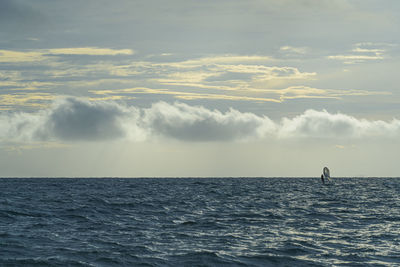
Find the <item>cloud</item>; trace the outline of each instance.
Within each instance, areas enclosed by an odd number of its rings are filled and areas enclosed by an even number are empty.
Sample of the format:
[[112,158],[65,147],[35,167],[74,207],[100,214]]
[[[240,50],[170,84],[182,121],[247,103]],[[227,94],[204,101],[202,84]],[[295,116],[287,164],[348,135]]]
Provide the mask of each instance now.
[[[316,72],[302,70],[294,66],[274,66],[271,62],[269,57],[255,55],[251,56],[231,55],[201,57],[187,60],[153,62],[149,61],[134,61],[128,56],[135,51],[128,49],[116,49],[92,47],[80,47],[76,48],[43,49],[21,52],[16,51],[0,50],[0,61],[25,63],[10,65],[16,69],[5,72],[0,72],[0,88],[7,89],[3,94],[8,94],[12,90],[34,90],[39,93],[46,93],[51,92],[63,94],[68,90],[73,90],[79,95],[86,96],[88,92],[104,99],[127,99],[135,97],[147,100],[151,97],[154,101],[174,98],[181,100],[210,100],[272,102],[278,103],[295,99],[337,99],[354,96],[387,95],[387,92],[382,92],[361,90],[316,88],[305,85],[320,79]],[[369,44],[357,44],[356,48],[371,51],[378,52]],[[20,108],[26,103],[26,108],[31,108],[34,102],[20,102],[16,108]],[[104,55],[107,57],[92,57],[92,55]],[[42,70],[38,71],[37,65],[41,65]],[[4,108],[11,109],[12,105],[8,105]],[[288,50],[294,47],[283,47]],[[123,55],[114,58],[113,55]],[[81,57],[77,55],[90,55]]]
[[209,86],[199,87],[202,88],[212,88],[220,91],[225,90],[228,94],[210,93],[203,93],[189,92],[188,88],[191,87],[197,88],[195,84],[188,83],[185,91],[139,87],[111,90],[90,90],[89,92],[95,95],[107,98],[119,97],[121,99],[128,99],[128,94],[133,95],[147,94],[164,95],[168,95],[178,99],[192,100],[199,99],[219,100],[240,101],[267,102],[281,103],[287,100],[294,99],[339,99],[343,97],[356,96],[391,95],[389,92],[381,91],[349,90],[322,89],[304,86],[293,86],[282,89],[270,89],[245,87],[238,89],[233,89],[229,90],[229,87],[217,86],[213,87]]
[[274,131],[275,124],[266,117],[261,117],[251,113],[242,113],[236,110],[232,109],[224,113],[217,110],[210,110],[203,107],[195,106],[191,106],[182,103],[168,104],[164,102],[155,103],[150,109],[145,110],[144,121],[150,128],[153,133],[164,136],[186,141],[222,141],[243,140],[251,138],[259,138]]
[[169,138],[187,142],[228,142],[267,139],[273,140],[302,139],[307,138],[312,140],[316,138],[329,140],[398,137],[400,133],[400,120],[394,119],[390,122],[378,120],[372,121],[364,119],[360,119],[341,113],[333,114],[325,111],[308,110],[301,114],[292,118],[284,118],[279,121],[273,121],[267,117],[231,109],[225,112],[217,110],[211,110],[201,106],[193,106],[182,103],[174,103],[158,102],[147,108],[139,108],[125,105],[112,101],[90,101],[86,99],[68,97],[55,101],[51,108],[34,113],[18,113],[6,112],[0,115],[0,139],[2,143],[19,142],[67,142],[123,140],[140,141]]
[[304,86],[293,86],[284,89],[274,90],[265,90],[265,91],[273,93],[280,95],[280,100],[282,101],[290,99],[309,98],[318,98],[322,99],[322,98],[326,99],[330,98],[339,99],[345,96],[362,96],[385,95],[389,95],[389,92],[370,91],[349,89],[349,90],[326,89],[322,89]]
[[156,89],[141,87],[136,87],[134,88],[130,88],[114,90],[94,90],[88,91],[96,95],[100,95],[106,97],[110,97],[121,96],[125,99],[130,97],[125,96],[128,94],[133,94],[135,95],[146,94],[167,95],[172,96],[178,99],[192,100],[199,99],[219,100],[242,101],[272,102],[276,102],[277,103],[282,102],[278,99],[257,96],[255,97],[251,97],[243,95],[233,95],[221,94],[209,93],[211,94],[204,93],[200,93],[179,91],[175,91],[164,89]]
[[49,54],[58,55],[130,55],[134,54],[134,51],[130,49],[112,49],[108,48],[88,47],[77,47],[75,48],[67,48],[51,49],[47,50],[48,55]]
[[278,136],[285,138],[298,137],[305,138],[354,138],[377,137],[392,137],[400,135],[400,120],[395,119],[390,122],[380,121],[382,120],[371,121],[363,119],[358,119],[354,117],[340,113],[332,114],[324,110],[324,111],[307,110],[304,114],[295,117],[291,119],[284,118],[279,128]]
[[113,140],[125,137],[136,130],[131,127],[127,130],[126,119],[135,121],[136,109],[119,105],[114,102],[96,101],[90,101],[78,98],[69,97],[55,100],[51,108],[34,113],[5,113],[0,116],[0,139],[4,141],[53,141],[57,140],[64,141],[86,141]]
[[299,47],[287,46],[283,46],[279,48],[280,52],[292,54],[306,54],[308,49],[305,47]]
[[89,101],[84,99],[68,97],[56,101],[50,109],[34,113],[6,113],[0,116],[0,139],[8,141],[64,141],[68,142],[79,141],[90,141],[127,139],[136,141],[154,138],[171,138],[186,141],[222,141],[245,140],[253,138],[260,138],[275,130],[274,124],[270,119],[250,113],[243,113],[233,109],[224,113],[217,110],[211,110],[198,106],[191,106],[181,103],[170,104],[163,102],[159,102],[146,109],[141,109],[130,107],[110,101]]
[[75,47],[71,48],[47,49],[39,49],[27,51],[4,50],[0,50],[0,62],[14,63],[19,62],[36,62],[46,60],[51,55],[55,56],[68,55],[77,55],[100,56],[104,56],[127,55],[133,55],[134,51],[130,49],[113,49],[109,48],[87,47]]
[[42,52],[38,51],[22,51],[4,50],[0,50],[0,62],[7,62],[11,63],[22,62],[35,62],[40,61],[45,59]]
[[[229,90],[233,90],[239,88],[244,84],[261,83],[264,88],[268,82],[269,85],[286,84],[301,81],[314,80],[317,74],[314,72],[301,72],[297,67],[281,66],[271,66],[263,65],[269,60],[268,57],[254,56],[229,56],[224,57],[208,57],[178,62],[166,63],[148,63],[151,71],[157,70],[164,70],[161,74],[157,73],[158,78],[152,78],[161,84],[188,86],[213,86],[217,85],[222,86],[229,86]],[[162,66],[162,69],[158,68]]]
[[124,136],[124,132],[120,120],[130,112],[113,102],[93,102],[85,101],[73,98],[68,98],[58,102],[46,116],[46,119],[43,125],[35,134],[42,139],[50,139],[53,137],[63,140],[102,140],[119,138]]
[[380,43],[370,43],[357,43],[353,45],[353,49],[351,50],[352,54],[334,55],[328,56],[328,59],[341,60],[345,64],[352,64],[361,63],[366,61],[381,60],[385,59],[385,54],[389,48],[394,46],[392,44]]
[[225,55],[221,56],[217,56],[205,57],[194,59],[173,63],[170,64],[172,65],[183,68],[184,67],[197,66],[201,65],[224,64],[239,64],[248,63],[263,62],[267,62],[272,60],[272,58],[267,56],[253,56],[233,55]]
[[44,108],[48,106],[50,101],[54,100],[55,96],[51,94],[47,93],[33,92],[35,93],[20,93],[6,94],[0,95],[0,110],[14,110],[18,108]]
[[329,60],[330,59],[342,60],[345,64],[351,64],[360,63],[369,60],[379,60],[384,59],[384,57],[380,55],[336,55],[334,56],[328,56]]

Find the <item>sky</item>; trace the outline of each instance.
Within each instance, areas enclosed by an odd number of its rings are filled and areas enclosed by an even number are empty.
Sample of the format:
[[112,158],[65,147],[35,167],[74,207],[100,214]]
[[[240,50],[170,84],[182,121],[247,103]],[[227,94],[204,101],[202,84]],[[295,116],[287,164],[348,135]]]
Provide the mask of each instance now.
[[224,0],[119,0],[111,1],[99,0],[71,1],[51,0],[1,0],[0,9],[0,177],[319,177],[324,166],[330,167],[332,177],[400,176],[397,157],[400,146],[400,16],[400,2],[396,0]]

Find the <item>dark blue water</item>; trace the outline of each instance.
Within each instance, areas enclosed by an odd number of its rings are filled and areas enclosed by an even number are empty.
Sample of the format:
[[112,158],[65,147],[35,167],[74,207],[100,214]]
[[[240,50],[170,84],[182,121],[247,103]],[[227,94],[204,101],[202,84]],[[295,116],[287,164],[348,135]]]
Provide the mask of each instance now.
[[336,179],[334,186],[322,186],[319,178],[287,178],[265,179],[260,178],[180,179],[0,179],[0,266],[233,266],[330,266],[334,265],[371,266],[400,266],[400,179],[380,179],[376,178],[352,179]]

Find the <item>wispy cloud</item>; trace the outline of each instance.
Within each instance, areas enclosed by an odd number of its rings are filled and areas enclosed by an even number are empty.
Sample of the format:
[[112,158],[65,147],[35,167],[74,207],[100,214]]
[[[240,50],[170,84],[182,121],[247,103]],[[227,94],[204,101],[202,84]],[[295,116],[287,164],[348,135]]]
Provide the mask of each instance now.
[[280,52],[288,54],[306,54],[308,50],[308,48],[304,47],[285,46],[283,46],[279,48]]
[[21,62],[25,62],[42,61],[48,59],[47,56],[52,55],[75,55],[104,56],[127,55],[133,55],[134,51],[130,49],[113,49],[109,48],[87,47],[74,47],[72,48],[44,49],[18,51],[14,50],[0,50],[0,62],[7,62],[12,63]]
[[352,64],[364,62],[370,60],[379,60],[384,58],[383,56],[375,54],[376,55],[356,55],[352,54],[354,55],[342,55],[328,56],[329,59],[335,59],[343,61],[346,64]]
[[260,56],[252,55],[254,56],[234,55],[215,55],[217,56],[202,57],[194,59],[187,60],[175,63],[176,66],[191,66],[218,64],[234,64],[253,63],[268,62],[272,60],[272,58],[267,56]]
[[[294,99],[308,98],[309,99],[340,99],[344,97],[355,96],[389,95],[389,92],[381,91],[349,90],[322,89],[304,86],[293,86],[282,89],[263,89],[251,88],[237,89],[229,94],[213,93],[202,93],[164,89],[159,89],[142,87],[138,87],[112,90],[91,90],[90,92],[95,95],[105,97],[120,96],[122,99],[131,95],[149,94],[156,95],[168,95],[178,99],[193,100],[197,99],[246,101],[271,102],[280,103],[287,100]],[[230,88],[218,88],[218,90],[224,90],[229,93]]]
[[257,86],[267,87],[267,88],[284,86],[291,83],[301,82],[313,80],[316,76],[316,72],[302,72],[298,69],[294,67],[284,67],[257,65],[245,65],[241,64],[235,65],[219,65],[203,66],[197,66],[197,70],[189,69],[181,69],[178,71],[164,75],[164,77],[152,79],[158,83],[166,85],[187,86],[203,88],[211,88],[231,91],[241,89]]
[[44,50],[43,52],[44,54],[63,55],[112,55],[110,56],[117,55],[133,55],[134,51],[131,49],[112,49],[108,48],[88,47],[78,47],[74,48],[64,48],[52,49]]
[[45,59],[44,57],[44,53],[39,51],[22,51],[4,50],[0,50],[0,62],[7,62],[11,63],[22,62],[27,62],[40,61]]
[[105,97],[114,96],[121,96],[126,99],[126,95],[129,95],[152,94],[153,95],[168,95],[178,99],[192,100],[197,99],[222,100],[245,101],[271,102],[280,102],[280,100],[271,98],[266,98],[258,96],[253,97],[242,95],[233,95],[213,93],[208,94],[206,93],[201,93],[181,91],[176,91],[165,89],[157,89],[141,87],[136,87],[134,88],[130,88],[114,90],[97,90],[89,91],[95,95],[100,95]]
[[378,43],[358,43],[353,46],[351,53],[338,55],[334,55],[328,56],[328,59],[340,60],[347,64],[352,64],[361,63],[367,61],[381,60],[385,59],[385,53],[387,52],[387,48],[394,46],[390,44]]
[[330,99],[328,98],[340,99],[344,97],[355,96],[362,96],[385,95],[390,95],[390,92],[380,91],[374,91],[358,90],[350,89],[346,90],[328,89],[322,89],[304,86],[294,86],[283,89],[277,90],[269,90],[269,91],[278,95],[282,101],[289,99],[308,98],[318,98],[323,99],[321,98]]
[[30,108],[44,108],[49,107],[50,103],[57,97],[49,93],[34,92],[30,93],[20,93],[4,94],[0,95],[0,110],[10,110]]
[[[37,103],[26,91],[35,90],[36,96],[40,94],[55,97],[66,94],[69,90],[73,90],[77,95],[88,96],[88,91],[96,100],[128,99],[152,96],[154,101],[171,98],[187,100],[216,100],[237,101],[280,102],[289,101],[293,99],[339,99],[351,96],[357,96],[384,95],[389,93],[363,90],[315,88],[307,85],[320,79],[317,72],[303,70],[297,67],[284,64],[275,64],[277,61],[267,56],[251,55],[220,55],[181,60],[168,60],[160,59],[156,62],[150,61],[135,61],[134,51],[130,49],[118,49],[91,47],[43,49],[22,52],[16,51],[1,50],[4,62],[11,63],[8,71],[0,71],[0,89],[7,89],[0,92],[2,96],[3,109],[12,109],[12,99],[16,108],[25,105],[31,107],[44,105],[42,100],[37,96]],[[355,56],[359,59],[363,57],[377,57],[366,53],[378,54],[383,52],[360,43],[354,49],[355,53],[366,54]],[[295,48],[289,46],[281,48],[285,51],[290,51]],[[16,100],[30,97],[29,101]],[[18,95],[11,90],[21,91]],[[40,71],[35,66],[41,66]]]

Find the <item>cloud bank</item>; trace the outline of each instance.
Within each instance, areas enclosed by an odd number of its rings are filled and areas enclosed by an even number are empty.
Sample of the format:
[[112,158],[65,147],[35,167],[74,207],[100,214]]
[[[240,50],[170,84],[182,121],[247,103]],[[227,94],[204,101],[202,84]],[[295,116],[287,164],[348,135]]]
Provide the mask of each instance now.
[[282,121],[279,128],[279,136],[287,138],[293,137],[312,138],[353,138],[376,137],[383,137],[381,138],[398,136],[400,133],[400,120],[395,119],[390,122],[380,121],[382,120],[371,121],[364,119],[358,119],[354,117],[340,113],[332,114],[324,110],[324,111],[307,110],[302,114],[291,119],[285,118]]
[[182,103],[174,103],[158,102],[147,108],[139,108],[110,101],[91,101],[79,98],[68,97],[56,100],[51,108],[35,113],[17,113],[7,112],[0,115],[0,138],[1,142],[18,141],[62,141],[66,142],[87,141],[100,141],[121,140],[142,141],[160,138],[174,139],[188,142],[221,141],[243,141],[265,139],[321,138],[330,139],[375,137],[382,138],[400,136],[400,121],[395,119],[389,122],[377,120],[373,121],[362,119],[339,113],[334,114],[324,111],[308,110],[301,114],[292,118],[284,118],[279,121],[273,121],[266,116],[261,116],[232,109],[225,112],[217,110],[211,110],[201,106],[192,106]]
[[223,113],[217,110],[210,110],[203,107],[195,107],[180,103],[176,103],[172,105],[164,102],[155,103],[150,109],[145,110],[143,118],[144,126],[149,128],[153,134],[188,141],[220,141],[243,140],[251,138],[259,138],[271,133],[275,130],[275,125],[268,117],[261,117],[251,113],[243,113],[233,109]]

